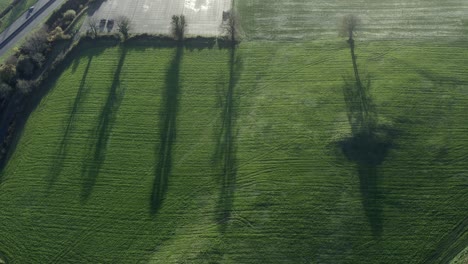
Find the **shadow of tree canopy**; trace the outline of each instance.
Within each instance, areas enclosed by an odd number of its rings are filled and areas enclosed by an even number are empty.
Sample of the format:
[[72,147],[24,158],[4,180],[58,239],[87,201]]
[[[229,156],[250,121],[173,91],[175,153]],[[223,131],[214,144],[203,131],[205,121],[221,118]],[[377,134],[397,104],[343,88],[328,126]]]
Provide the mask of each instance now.
[[60,174],[63,168],[64,162],[67,155],[67,150],[70,138],[71,133],[73,129],[73,124],[76,117],[77,112],[84,98],[89,91],[89,87],[85,87],[86,80],[93,57],[93,56],[89,54],[87,63],[73,104],[71,109],[68,115],[66,123],[65,131],[61,139],[57,150],[55,156],[54,160],[47,176],[48,187],[50,188],[54,183]]
[[165,101],[161,104],[160,115],[160,139],[159,146],[156,147],[157,157],[153,185],[150,200],[150,211],[153,216],[161,207],[167,191],[169,177],[172,170],[172,155],[173,145],[176,139],[176,122],[178,107],[178,98],[180,91],[180,67],[184,50],[183,43],[179,43],[175,54],[167,71],[166,75],[165,88],[163,91],[162,97]]
[[359,179],[359,183],[362,201],[365,212],[371,226],[372,232],[375,237],[380,237],[383,227],[382,208],[383,204],[382,189],[379,183],[383,176],[378,167],[383,163],[388,154],[389,150],[393,147],[393,142],[397,135],[397,131],[387,127],[371,127],[369,132],[360,132],[339,142],[341,150],[348,160],[356,164]]
[[109,90],[109,94],[98,118],[98,123],[95,129],[93,139],[95,139],[94,144],[90,147],[86,162],[82,169],[81,173],[83,180],[83,184],[81,194],[82,201],[86,201],[92,192],[106,155],[108,142],[111,131],[117,115],[117,113],[124,95],[124,91],[120,86],[120,76],[127,52],[127,47],[123,43],[120,49],[120,56],[113,80]]
[[360,188],[362,203],[374,237],[380,237],[383,227],[382,206],[383,200],[381,187],[379,183],[383,176],[378,167],[383,163],[397,135],[397,131],[390,127],[378,125],[377,112],[370,93],[371,86],[371,82],[368,76],[366,83],[362,83],[358,70],[356,58],[354,51],[354,45],[350,43],[351,54],[355,79],[354,81],[346,80],[343,88],[343,92],[347,113],[348,120],[351,127],[352,135],[349,137],[339,142],[339,147],[348,160],[356,164],[359,178]]
[[236,136],[234,132],[236,121],[236,110],[238,103],[236,100],[235,91],[235,87],[239,79],[242,68],[242,60],[240,56],[236,54],[236,48],[234,44],[229,51],[229,79],[227,89],[223,94],[222,105],[221,128],[215,153],[215,159],[222,167],[219,180],[221,185],[219,199],[217,205],[217,211],[216,220],[220,225],[220,230],[223,234],[226,229],[226,225],[231,215],[234,197],[237,172],[236,163]]

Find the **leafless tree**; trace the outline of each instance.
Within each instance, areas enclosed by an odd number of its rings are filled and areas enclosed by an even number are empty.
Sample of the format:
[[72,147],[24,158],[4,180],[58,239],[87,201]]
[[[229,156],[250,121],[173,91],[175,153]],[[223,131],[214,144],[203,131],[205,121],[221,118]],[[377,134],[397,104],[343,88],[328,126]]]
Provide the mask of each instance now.
[[347,15],[343,17],[341,26],[340,31],[340,35],[344,37],[347,37],[349,39],[347,41],[350,47],[351,55],[356,83],[358,86],[362,86],[358,70],[357,61],[355,53],[355,45],[354,38],[356,34],[357,29],[360,24],[360,20],[357,16],[353,15]]
[[173,15],[172,18],[171,27],[172,25],[172,34],[175,39],[181,41],[183,41],[185,35],[185,31],[187,26],[187,23],[184,15],[180,14],[182,15]]
[[93,37],[96,37],[98,35],[99,29],[99,24],[98,20],[94,17],[90,17],[87,21],[88,29],[89,34]]
[[122,34],[123,38],[123,40],[127,40],[132,26],[131,22],[129,18],[125,16],[121,16],[116,19],[116,24],[118,32]]
[[360,20],[357,16],[350,14],[352,15],[347,15],[343,17],[342,22],[340,29],[340,35],[344,37],[348,37],[348,41],[349,43],[354,42],[354,37],[358,28],[360,24]]
[[240,17],[236,11],[234,10],[230,10],[230,11],[226,13],[223,17],[225,16],[225,20],[222,25],[223,32],[229,40],[233,43],[240,41],[242,34],[242,32],[240,22]]

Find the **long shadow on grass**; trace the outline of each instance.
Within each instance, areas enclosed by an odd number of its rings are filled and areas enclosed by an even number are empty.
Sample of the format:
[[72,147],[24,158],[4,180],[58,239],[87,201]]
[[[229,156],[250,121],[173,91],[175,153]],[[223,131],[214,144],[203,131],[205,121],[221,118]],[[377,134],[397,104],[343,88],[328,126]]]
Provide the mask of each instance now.
[[359,180],[362,203],[374,237],[380,237],[383,229],[382,205],[383,201],[382,192],[382,188],[380,182],[383,176],[378,167],[384,162],[389,150],[392,146],[397,132],[391,128],[377,125],[377,112],[370,93],[371,84],[370,77],[364,84],[361,80],[358,70],[354,48],[354,42],[347,41],[350,45],[354,76],[354,81],[345,80],[343,91],[347,114],[352,133],[351,137],[344,139],[338,143],[343,153],[348,159],[356,164]]
[[172,169],[172,155],[173,145],[176,139],[176,122],[178,107],[178,98],[180,91],[180,66],[183,55],[184,48],[181,42],[179,43],[174,57],[166,74],[165,86],[162,97],[165,101],[161,104],[160,115],[160,139],[159,146],[156,148],[157,156],[154,179],[150,200],[150,211],[152,215],[156,214],[162,204],[166,194],[168,186],[168,182]]
[[222,105],[223,110],[221,119],[222,121],[221,132],[219,138],[215,156],[217,160],[221,165],[222,170],[221,171],[219,180],[221,185],[218,203],[217,204],[217,213],[216,220],[220,225],[220,230],[223,234],[226,229],[228,220],[230,219],[233,205],[237,171],[236,166],[236,136],[234,132],[236,121],[236,110],[238,102],[236,101],[235,90],[236,85],[239,79],[242,67],[242,60],[236,53],[236,48],[234,43],[230,49],[229,66],[229,80],[227,90],[223,96]]
[[115,122],[116,116],[122,100],[124,91],[120,86],[120,76],[127,52],[127,47],[123,44],[120,51],[120,57],[118,63],[111,86],[110,87],[108,96],[99,116],[97,125],[92,138],[95,139],[95,143],[89,149],[87,157],[87,161],[81,172],[83,183],[81,194],[81,199],[83,202],[87,200],[92,192],[106,155],[108,142],[112,127]]
[[65,131],[62,137],[55,155],[55,158],[49,171],[47,183],[50,189],[60,174],[63,168],[64,162],[67,155],[67,150],[70,138],[77,112],[84,98],[89,91],[89,87],[85,86],[86,80],[93,57],[88,55],[88,61],[83,74],[75,99],[70,112],[67,119]]
[[380,166],[384,161],[392,144],[394,138],[396,134],[393,130],[383,127],[372,129],[371,133],[366,133],[362,132],[351,136],[351,137],[339,142],[340,147],[347,159],[355,163],[358,173],[362,204],[371,227],[374,237],[380,237],[383,227],[382,207],[383,203],[382,187],[380,183],[383,177]]

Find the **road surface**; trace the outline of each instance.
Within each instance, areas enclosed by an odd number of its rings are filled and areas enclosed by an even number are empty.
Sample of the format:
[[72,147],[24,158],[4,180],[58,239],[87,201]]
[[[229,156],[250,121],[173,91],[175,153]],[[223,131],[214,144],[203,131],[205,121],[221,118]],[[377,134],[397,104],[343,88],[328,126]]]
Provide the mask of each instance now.
[[58,7],[63,4],[67,0],[39,0],[35,5],[34,11],[28,15],[28,10],[0,34],[0,57],[4,55],[10,49],[19,44],[18,42],[41,23]]

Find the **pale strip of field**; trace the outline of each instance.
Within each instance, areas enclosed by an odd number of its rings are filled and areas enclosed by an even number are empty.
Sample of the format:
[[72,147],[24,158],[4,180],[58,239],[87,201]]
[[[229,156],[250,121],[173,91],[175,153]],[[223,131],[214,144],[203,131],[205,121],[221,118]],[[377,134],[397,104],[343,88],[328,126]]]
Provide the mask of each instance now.
[[312,0],[274,0],[270,1],[254,0],[241,0],[237,4],[242,16],[244,29],[250,39],[274,39],[278,40],[291,39],[311,39],[336,37],[341,19],[344,15],[355,14],[361,19],[360,38],[376,39],[397,38],[431,38],[435,37],[448,38],[457,38],[468,31],[468,1],[462,0],[417,0],[413,1],[403,0]]
[[115,19],[120,16],[124,15],[130,18],[132,22],[132,33],[139,33],[162,34],[169,34],[171,18],[174,15],[185,14],[188,26],[187,31],[187,35],[215,36],[220,34],[220,26],[222,22],[223,11],[228,11],[231,7],[231,0],[107,0],[101,6],[92,16],[99,20],[104,19]]

